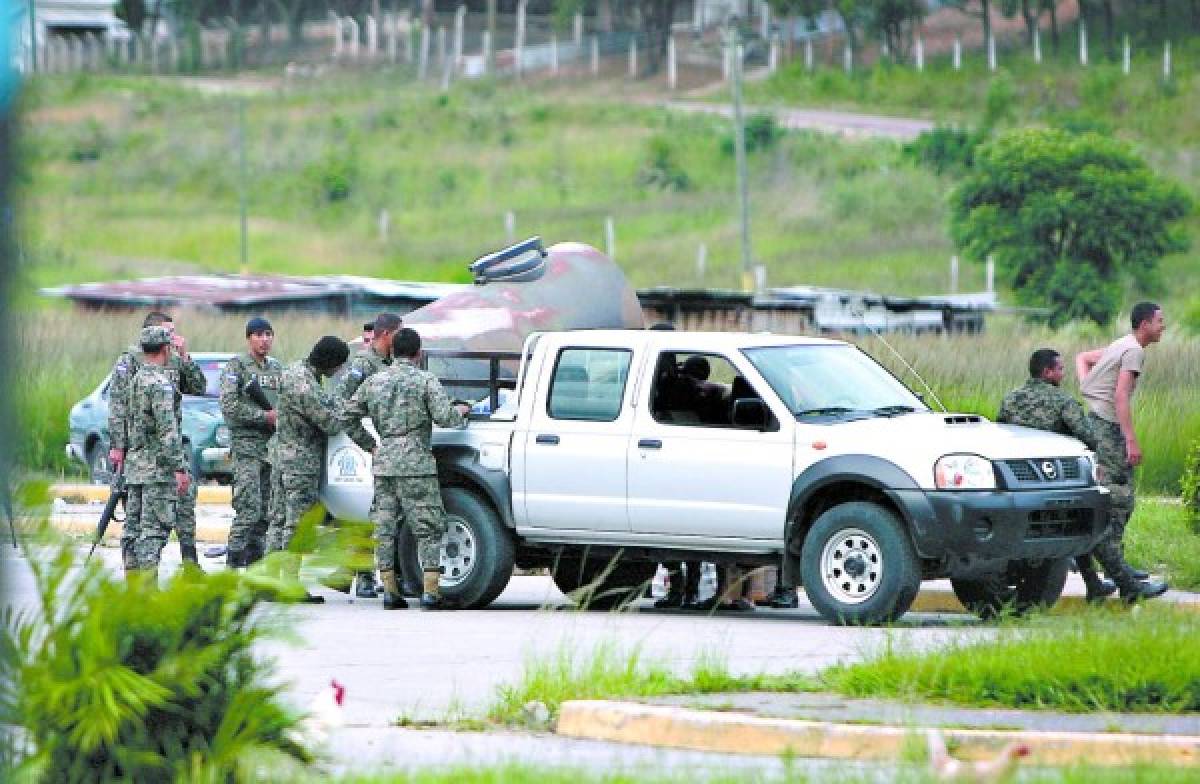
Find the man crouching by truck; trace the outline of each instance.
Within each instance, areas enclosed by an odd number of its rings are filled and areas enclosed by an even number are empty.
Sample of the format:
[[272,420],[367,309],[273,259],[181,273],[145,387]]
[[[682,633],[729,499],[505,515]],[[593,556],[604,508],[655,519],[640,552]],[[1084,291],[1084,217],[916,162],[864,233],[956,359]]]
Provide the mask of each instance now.
[[420,602],[422,610],[453,609],[440,595],[440,553],[446,522],[431,444],[433,423],[443,427],[465,427],[469,405],[451,403],[436,376],[417,367],[422,343],[418,332],[405,327],[396,333],[392,342],[393,364],[364,381],[345,406],[345,428],[351,429],[370,416],[381,440],[373,452],[374,497],[370,513],[376,535],[376,561],[385,590],[383,609],[402,609],[408,606],[400,593],[396,575],[398,530],[402,524],[410,525],[416,537],[423,578],[423,590]]

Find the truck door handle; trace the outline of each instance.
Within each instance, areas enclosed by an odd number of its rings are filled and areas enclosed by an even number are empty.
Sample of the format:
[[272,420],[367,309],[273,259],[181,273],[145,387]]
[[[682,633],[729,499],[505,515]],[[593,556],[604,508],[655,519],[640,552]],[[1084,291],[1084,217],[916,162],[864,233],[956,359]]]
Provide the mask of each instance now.
[[638,448],[643,449],[662,449],[662,441],[658,439],[640,439],[638,442]]
[[551,434],[540,434],[536,436],[535,441],[538,444],[557,445],[561,442],[559,436]]

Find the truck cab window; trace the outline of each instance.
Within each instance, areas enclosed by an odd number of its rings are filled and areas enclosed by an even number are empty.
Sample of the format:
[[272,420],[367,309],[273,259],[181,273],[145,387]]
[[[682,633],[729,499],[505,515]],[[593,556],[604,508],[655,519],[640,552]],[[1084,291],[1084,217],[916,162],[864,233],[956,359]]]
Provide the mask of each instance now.
[[561,350],[555,366],[548,398],[548,413],[552,418],[569,420],[614,421],[619,417],[632,354],[624,349],[570,348]]
[[[651,413],[656,421],[667,424],[698,426],[727,427],[732,424],[731,412],[735,391],[749,385],[727,358],[717,354],[678,352],[664,352],[660,355],[654,374],[654,385],[651,391]],[[741,395],[758,397],[752,390]]]

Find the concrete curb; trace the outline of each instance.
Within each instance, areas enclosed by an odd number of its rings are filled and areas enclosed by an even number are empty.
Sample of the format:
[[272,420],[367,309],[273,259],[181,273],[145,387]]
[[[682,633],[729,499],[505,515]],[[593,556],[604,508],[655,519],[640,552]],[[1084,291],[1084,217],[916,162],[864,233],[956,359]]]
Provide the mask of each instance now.
[[[50,487],[51,497],[72,500],[78,499],[89,502],[106,502],[109,496],[110,488],[106,485],[76,484],[55,484]],[[230,486],[224,485],[201,485],[197,491],[197,503],[205,505],[229,505],[232,501],[232,490]]]
[[[568,737],[715,752],[766,755],[789,753],[801,756],[861,760],[897,760],[910,748],[925,749],[924,728],[846,724],[790,719],[765,718],[743,713],[706,711],[626,702],[584,700],[563,702],[555,732]],[[941,732],[959,759],[987,759],[1010,742],[1026,743],[1031,749],[1030,764],[1063,765],[1084,762],[1097,765],[1128,765],[1145,762],[1186,766],[1200,766],[1200,737],[1110,733],[1043,732],[942,728]]]

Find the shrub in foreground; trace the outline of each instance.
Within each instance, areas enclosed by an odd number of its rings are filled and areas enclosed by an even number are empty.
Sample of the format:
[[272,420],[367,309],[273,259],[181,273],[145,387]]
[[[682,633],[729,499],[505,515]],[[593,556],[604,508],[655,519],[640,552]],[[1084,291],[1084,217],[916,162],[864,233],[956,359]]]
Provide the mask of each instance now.
[[95,564],[77,569],[78,551],[73,545],[27,548],[28,562],[34,573],[39,607],[5,610],[0,637],[0,721],[14,728],[6,760],[24,780],[55,782],[108,781],[164,782],[183,781],[234,782],[256,780],[265,769],[276,773],[311,761],[310,753],[288,736],[299,719],[280,702],[268,666],[253,657],[251,647],[267,630],[255,609],[259,595],[236,573],[204,575],[189,569],[158,590],[141,581],[125,583]]

